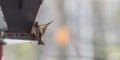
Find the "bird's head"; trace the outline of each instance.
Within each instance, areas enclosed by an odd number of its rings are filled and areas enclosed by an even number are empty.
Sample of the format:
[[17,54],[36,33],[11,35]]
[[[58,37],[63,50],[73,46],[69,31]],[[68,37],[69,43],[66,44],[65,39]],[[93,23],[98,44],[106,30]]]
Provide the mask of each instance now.
[[38,26],[38,22],[34,22],[34,25],[37,26]]

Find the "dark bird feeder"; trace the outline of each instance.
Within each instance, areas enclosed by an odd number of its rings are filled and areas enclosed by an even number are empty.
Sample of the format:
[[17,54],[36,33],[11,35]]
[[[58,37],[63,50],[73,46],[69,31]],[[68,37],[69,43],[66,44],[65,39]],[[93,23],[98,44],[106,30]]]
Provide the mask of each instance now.
[[40,7],[43,1],[44,0],[1,0],[0,3],[2,11],[4,16],[4,20],[5,20],[7,24],[7,28],[8,27],[6,31],[4,31],[5,33],[5,38],[12,39],[23,39],[28,40],[26,39],[31,40],[36,40],[36,39],[35,37],[31,35],[31,30],[37,14]]

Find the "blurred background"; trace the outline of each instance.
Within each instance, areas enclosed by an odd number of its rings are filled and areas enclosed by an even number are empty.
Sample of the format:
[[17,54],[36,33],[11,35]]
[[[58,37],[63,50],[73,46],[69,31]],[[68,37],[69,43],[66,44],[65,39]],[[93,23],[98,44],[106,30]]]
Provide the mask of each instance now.
[[[44,0],[43,4],[41,6],[37,16],[36,21],[39,21],[40,24],[43,24],[48,22],[52,20],[54,20],[54,22],[48,27],[47,31],[43,37],[45,44],[45,46],[35,44],[27,43],[14,44],[8,45],[3,47],[3,60],[120,60],[120,16],[120,0]],[[0,12],[1,13],[0,18],[2,18],[2,12]],[[5,27],[0,27],[3,28]]]

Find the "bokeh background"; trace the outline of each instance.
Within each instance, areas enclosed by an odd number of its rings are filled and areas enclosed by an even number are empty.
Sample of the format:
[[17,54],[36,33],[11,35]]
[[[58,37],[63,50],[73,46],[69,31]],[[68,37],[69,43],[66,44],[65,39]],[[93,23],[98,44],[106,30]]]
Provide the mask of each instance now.
[[[27,43],[14,44],[8,45],[3,47],[4,54],[3,59],[6,60],[120,60],[120,0],[45,0],[40,8],[40,9],[36,18],[36,21],[39,21],[40,24],[43,24],[48,22],[52,20],[54,20],[54,22],[48,27],[47,31],[43,37],[44,38],[45,46],[40,45],[40,46],[34,43],[33,44],[29,43],[25,42]],[[4,15],[0,15],[1,21],[3,20],[2,17]],[[1,12],[0,12],[1,14],[3,13]]]

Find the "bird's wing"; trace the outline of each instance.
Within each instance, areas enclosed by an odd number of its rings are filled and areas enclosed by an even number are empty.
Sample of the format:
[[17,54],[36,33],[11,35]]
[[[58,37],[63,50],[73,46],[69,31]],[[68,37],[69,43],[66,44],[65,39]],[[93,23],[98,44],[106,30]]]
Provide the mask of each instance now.
[[18,0],[1,0],[0,2],[2,3],[0,3],[3,13],[4,16],[8,26],[8,30],[11,32],[18,33],[30,33],[31,32],[32,26],[38,12],[40,5],[42,2],[42,0],[23,0],[22,3],[22,9],[19,8],[19,5]]

